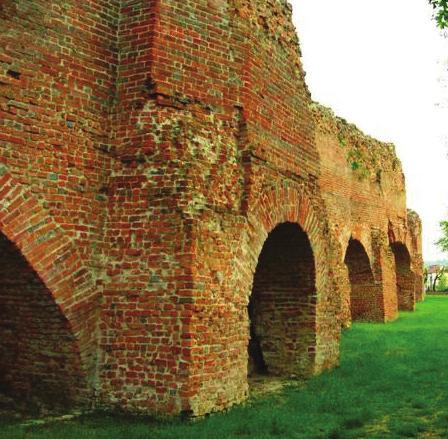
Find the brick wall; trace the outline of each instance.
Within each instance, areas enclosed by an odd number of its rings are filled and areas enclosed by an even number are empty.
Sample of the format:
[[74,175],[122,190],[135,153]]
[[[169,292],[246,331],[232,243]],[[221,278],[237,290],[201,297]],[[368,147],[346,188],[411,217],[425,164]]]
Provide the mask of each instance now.
[[1,128],[0,149],[2,159],[21,184],[30,187],[45,204],[52,216],[76,242],[78,249],[89,264],[93,265],[95,248],[102,239],[103,181],[110,167],[108,158],[101,150],[107,142],[107,133],[104,128],[104,117],[108,114],[110,102],[114,94],[114,72],[116,68],[117,56],[114,38],[118,21],[117,1],[101,0],[77,2],[33,1],[24,2],[8,0],[2,3],[0,10],[1,43],[0,72],[0,124]]
[[414,287],[415,291],[415,300],[420,301],[424,299],[425,288],[423,284],[423,266],[424,268],[422,250],[422,223],[417,213],[409,209],[408,208],[407,220],[409,233],[405,234],[407,248],[410,249],[411,257],[411,270],[415,277]]
[[[30,346],[43,346],[42,337],[48,334],[48,342],[62,366],[58,375],[56,371],[52,385],[69,390],[67,398],[91,403],[96,379],[97,357],[98,304],[101,288],[102,264],[99,251],[102,245],[106,198],[103,185],[110,170],[110,158],[107,153],[109,141],[105,123],[114,93],[117,58],[116,35],[119,13],[117,1],[54,2],[5,0],[0,6],[0,229],[16,247],[44,283],[31,294],[35,310],[35,328],[42,327],[42,332],[22,333],[20,337],[31,336]],[[80,357],[78,366],[66,351],[71,342],[70,337],[76,340]],[[29,388],[30,377],[16,375],[18,388]],[[15,269],[11,268],[11,276],[20,277],[21,268],[17,263]],[[58,330],[60,334],[61,351],[54,345]],[[28,359],[30,365],[39,363],[30,352]],[[30,308],[23,303],[22,314],[28,314]],[[1,259],[8,259],[10,254],[4,250]],[[24,297],[17,283],[17,297]],[[10,332],[1,336],[5,339],[13,336]],[[41,395],[56,393],[47,389]],[[42,323],[50,318],[49,328]],[[39,283],[30,279],[30,285]],[[74,371],[79,368],[81,377]],[[36,371],[36,378],[43,373]]]
[[[80,3],[7,0],[0,5],[0,229],[43,283],[35,293],[37,302],[47,300],[60,325],[53,327],[79,348],[79,371],[85,384],[78,392],[87,403],[139,412],[202,414],[223,409],[247,399],[250,331],[251,323],[269,373],[309,376],[338,364],[340,328],[351,324],[350,291],[356,290],[356,275],[370,271],[380,299],[371,314],[388,321],[397,315],[397,279],[391,243],[402,242],[408,248],[412,273],[421,277],[421,225],[417,216],[406,213],[403,174],[392,147],[371,139],[311,103],[299,55],[299,47],[288,3],[283,0],[93,0]],[[347,248],[351,238],[363,243],[365,268],[358,272]],[[67,371],[76,366],[73,358],[63,356]],[[66,381],[75,394],[78,384]]]
[[[337,117],[328,109],[313,103],[311,105],[316,125],[316,144],[320,153],[322,171],[319,181],[327,209],[330,227],[339,243],[341,253],[349,256],[349,243],[351,239],[364,243],[367,261],[373,276],[369,284],[380,286],[379,300],[375,301],[377,309],[371,317],[374,321],[380,316],[386,320],[393,320],[397,315],[402,289],[414,289],[413,276],[421,276],[422,259],[421,254],[421,223],[417,215],[409,216],[406,205],[405,179],[393,145],[380,142],[364,134],[354,126]],[[403,280],[404,264],[396,261],[395,245],[399,243],[403,253],[408,253],[409,265],[414,265],[414,271]],[[354,289],[353,279],[348,279],[351,285],[347,289],[345,272],[346,268],[340,264],[337,270],[341,272],[340,294],[343,296]],[[341,319],[347,324],[351,320],[347,305],[341,310]],[[360,293],[364,301],[368,301],[368,289]],[[413,292],[409,299],[408,309],[414,306]],[[350,271],[350,258],[346,262]]]

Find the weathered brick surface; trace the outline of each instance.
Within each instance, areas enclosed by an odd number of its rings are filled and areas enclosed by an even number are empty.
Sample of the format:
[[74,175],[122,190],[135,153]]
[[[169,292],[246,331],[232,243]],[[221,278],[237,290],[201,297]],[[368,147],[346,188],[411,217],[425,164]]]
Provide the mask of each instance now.
[[[97,368],[97,333],[99,314],[98,302],[101,285],[100,261],[97,256],[103,240],[103,223],[106,214],[104,188],[105,178],[110,172],[110,157],[102,152],[102,145],[109,143],[104,121],[108,114],[114,89],[117,52],[114,40],[118,23],[118,3],[111,1],[60,2],[7,0],[0,3],[0,230],[21,252],[42,282],[41,291],[42,301],[49,300],[48,290],[69,324],[67,328],[60,325],[61,344],[70,329],[81,358],[79,383],[84,380],[84,388],[68,396],[80,402],[91,399]],[[52,329],[43,316],[36,317],[35,334],[40,324],[42,333],[55,337],[56,326]],[[40,376],[39,365],[31,357],[27,373],[31,374],[34,363],[36,376]],[[26,314],[28,305],[23,300],[24,310],[17,310],[18,315]],[[66,370],[80,366],[69,366],[67,358]],[[47,389],[51,396],[55,389]]]
[[413,309],[416,300],[422,299],[423,289],[421,285],[422,265],[421,222],[416,214],[406,210],[405,179],[393,145],[380,142],[364,134],[344,120],[334,116],[330,110],[313,103],[311,106],[316,124],[316,144],[320,153],[322,174],[319,181],[327,211],[330,227],[339,244],[339,250],[345,257],[346,267],[340,264],[338,269],[342,271],[340,286],[341,296],[345,298],[342,312],[344,321],[349,322],[351,318],[351,302],[360,302],[354,290],[365,290],[365,282],[360,275],[358,283],[351,279],[351,286],[347,286],[347,277],[344,271],[353,272],[352,263],[359,263],[362,258],[351,255],[349,242],[357,242],[361,247],[357,249],[367,256],[371,272],[368,276],[373,276],[368,283],[372,286],[370,295],[362,292],[363,310],[372,309],[368,304],[378,302],[376,310],[383,316],[376,315],[375,319],[391,320],[396,317],[398,309]]
[[[284,0],[94,0],[83,2],[6,1],[0,3],[0,230],[7,240],[1,255],[10,261],[11,272],[28,272],[30,288],[13,297],[18,312],[3,326],[1,350],[8,352],[0,363],[1,380],[13,389],[29,389],[32,378],[42,373],[33,347],[45,344],[60,366],[59,374],[47,369],[38,394],[51,398],[55,383],[61,383],[70,401],[136,411],[204,414],[243,401],[248,395],[248,367],[283,376],[308,376],[338,364],[340,328],[357,318],[386,321],[395,318],[399,306],[409,310],[421,295],[421,224],[416,214],[406,212],[403,175],[392,146],[376,142],[311,103],[300,61],[298,41],[291,20],[291,9]],[[30,314],[31,306],[35,311],[30,342],[21,361],[29,360],[22,376],[9,374],[14,333],[30,338],[17,316]],[[2,271],[8,287],[0,291],[0,309],[10,309],[13,291],[22,287]],[[25,294],[33,298],[26,305]]]

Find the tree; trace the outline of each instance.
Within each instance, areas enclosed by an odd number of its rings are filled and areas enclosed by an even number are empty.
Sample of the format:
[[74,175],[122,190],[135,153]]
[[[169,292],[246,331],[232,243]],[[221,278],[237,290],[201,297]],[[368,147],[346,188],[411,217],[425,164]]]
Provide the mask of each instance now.
[[440,266],[435,274],[435,275],[433,278],[432,291],[435,292],[436,292],[437,284],[440,282],[444,275],[446,271],[446,269],[444,266]]
[[432,265],[429,267],[425,268],[424,277],[425,275],[425,281],[426,291],[430,291],[435,292],[440,289],[439,287],[446,288],[446,281],[445,277],[447,272],[447,267],[440,265]]
[[442,251],[447,252],[448,252],[448,221],[443,221],[439,224],[442,230],[442,238],[439,239],[436,244]]
[[444,29],[448,28],[448,0],[428,0],[430,4],[431,4],[435,11],[435,16],[434,16],[437,22],[437,26],[442,29]]

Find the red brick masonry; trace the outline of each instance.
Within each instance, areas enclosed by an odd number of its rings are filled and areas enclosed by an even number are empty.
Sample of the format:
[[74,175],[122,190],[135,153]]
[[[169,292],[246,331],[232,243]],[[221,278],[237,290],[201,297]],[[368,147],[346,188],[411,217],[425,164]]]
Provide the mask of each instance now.
[[290,7],[284,0],[95,0],[84,1],[4,0],[0,2],[0,315],[0,394],[46,407],[96,406],[142,412],[205,414],[243,401],[248,395],[248,372],[301,377],[314,374],[338,364],[340,330],[356,319],[386,322],[395,318],[399,309],[411,310],[422,295],[421,223],[416,213],[406,211],[404,176],[393,146],[373,140],[311,100],[304,78]]

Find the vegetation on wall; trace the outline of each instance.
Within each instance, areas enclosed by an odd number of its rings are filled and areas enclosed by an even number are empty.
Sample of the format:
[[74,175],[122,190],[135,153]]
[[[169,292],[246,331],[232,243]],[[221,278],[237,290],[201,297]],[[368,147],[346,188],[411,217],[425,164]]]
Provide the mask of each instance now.
[[336,134],[339,148],[346,151],[345,155],[347,163],[350,168],[359,180],[371,179],[371,181],[381,184],[382,174],[383,171],[401,172],[401,164],[396,155],[394,144],[380,142],[362,132],[354,125],[348,122],[344,119],[335,115],[331,109],[315,102],[312,102],[309,107],[313,113],[318,124],[323,131]]

